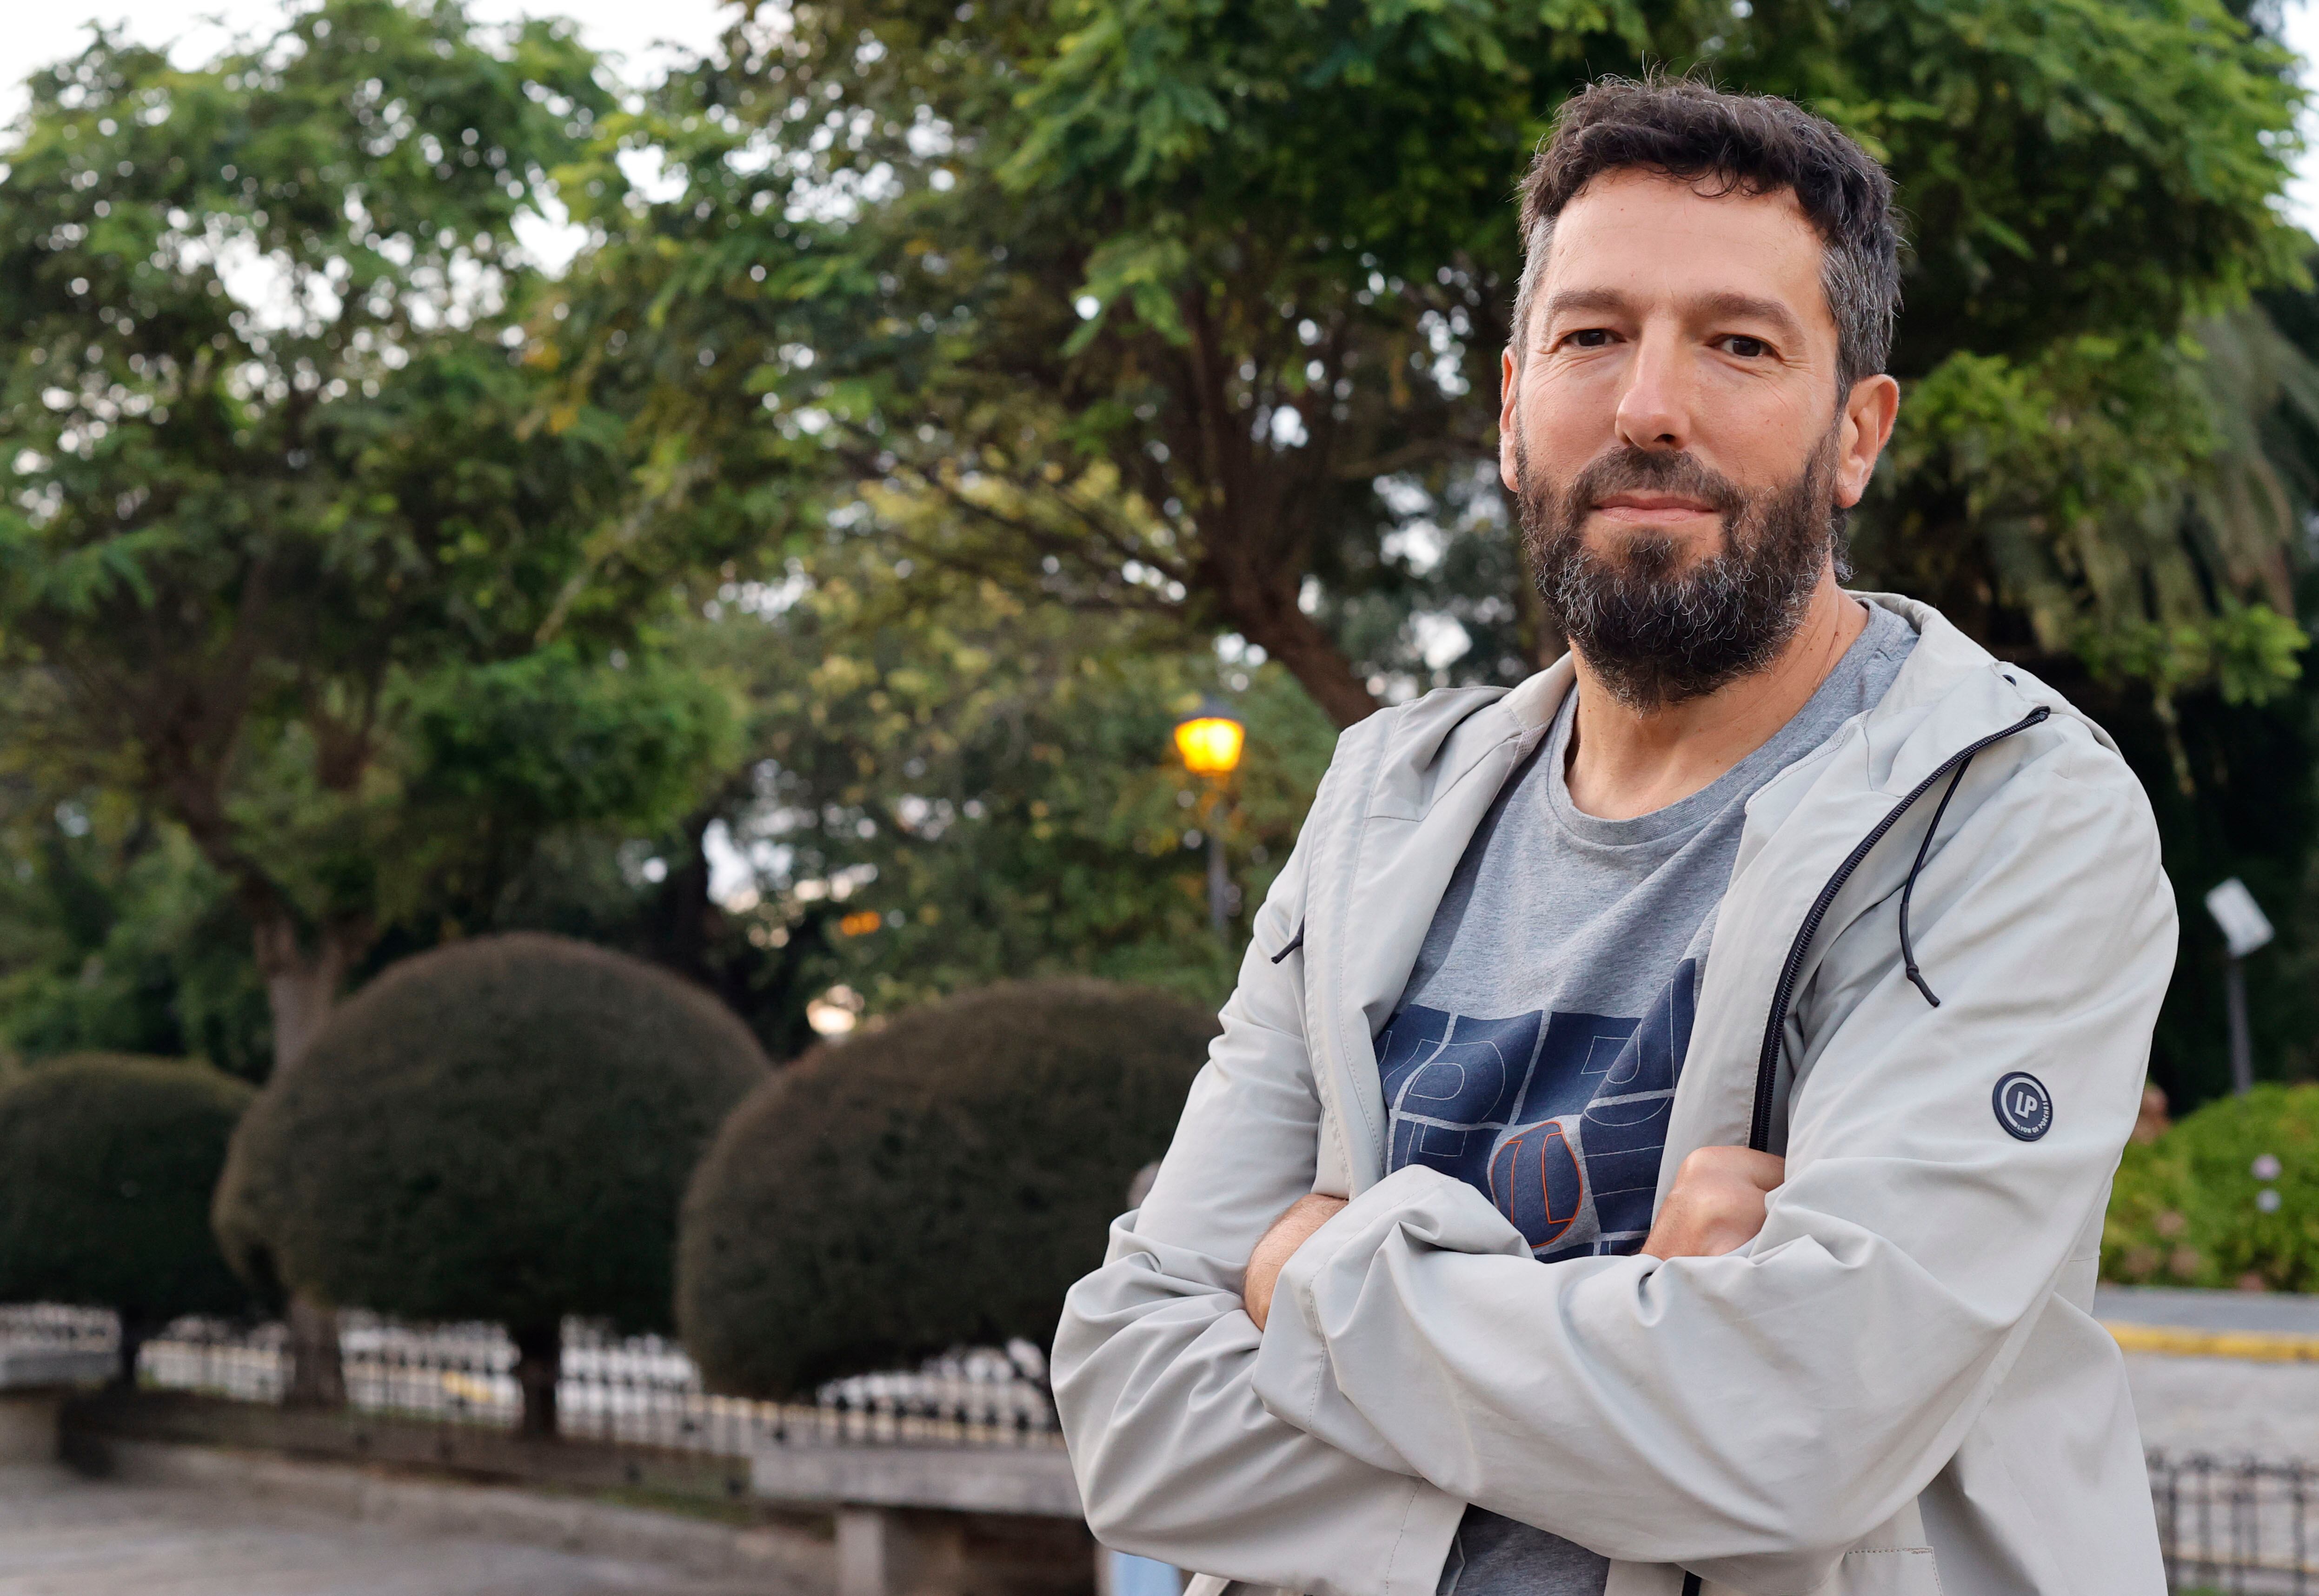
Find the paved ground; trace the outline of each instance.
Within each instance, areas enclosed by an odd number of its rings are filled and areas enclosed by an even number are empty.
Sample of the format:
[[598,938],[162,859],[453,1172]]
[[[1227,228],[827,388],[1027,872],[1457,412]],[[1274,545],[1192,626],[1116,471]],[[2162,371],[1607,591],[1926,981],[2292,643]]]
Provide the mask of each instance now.
[[0,1468],[0,1596],[742,1596],[765,1586],[699,1581],[658,1566],[348,1521],[343,1518],[186,1487],[85,1482],[57,1468]]
[[2258,1362],[2151,1354],[2128,1354],[2125,1359],[2145,1447],[2171,1454],[2202,1452],[2230,1458],[2251,1455],[2264,1461],[2319,1463],[2319,1364]]
[[[2319,1363],[2249,1361],[2131,1352],[2125,1359],[2146,1447],[2175,1454],[2203,1452],[2224,1457],[2254,1456],[2268,1461],[2319,1462]],[[2098,1291],[2095,1312],[2105,1321],[2203,1330],[2319,1336],[2319,1298],[2275,1294],[2105,1286]]]

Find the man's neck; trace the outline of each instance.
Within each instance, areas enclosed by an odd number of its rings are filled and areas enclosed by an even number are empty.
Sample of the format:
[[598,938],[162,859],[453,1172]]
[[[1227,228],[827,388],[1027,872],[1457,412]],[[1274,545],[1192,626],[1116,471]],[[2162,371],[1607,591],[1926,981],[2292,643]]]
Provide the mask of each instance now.
[[1867,625],[1866,607],[1842,592],[1831,567],[1814,590],[1803,622],[1768,666],[1699,698],[1647,711],[1633,709],[1605,689],[1580,654],[1574,653],[1579,694],[1566,780],[1571,799],[1581,812],[1605,819],[1630,819],[1665,807],[1708,786],[1771,738],[1805,705]]

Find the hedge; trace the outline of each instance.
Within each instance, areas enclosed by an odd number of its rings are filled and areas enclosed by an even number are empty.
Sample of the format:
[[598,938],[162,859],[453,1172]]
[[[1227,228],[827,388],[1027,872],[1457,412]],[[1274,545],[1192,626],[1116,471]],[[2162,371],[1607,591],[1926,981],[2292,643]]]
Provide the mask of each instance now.
[[253,1307],[253,1293],[230,1271],[209,1227],[210,1206],[233,1129],[252,1098],[252,1087],[203,1063],[119,1054],[79,1054],[10,1072],[0,1090],[0,1301],[56,1302],[113,1309],[121,1319],[121,1383],[133,1384],[138,1348],[150,1333],[183,1313],[236,1314]]
[[685,1202],[677,1280],[680,1332],[715,1390],[786,1397],[849,1373],[898,1366],[961,1344],[997,1344],[1017,1336],[1049,1344],[1068,1285],[1101,1261],[1107,1228],[1138,1168],[1163,1153],[1216,1024],[1210,1014],[1162,994],[1080,978],[1001,984],[899,1014],[880,1030],[819,1048],[761,1087],[725,1125],[695,1176]]
[[627,1331],[668,1327],[677,1209],[685,1181],[720,1121],[767,1073],[768,1064],[747,1027],[708,993],[635,959],[566,939],[524,933],[459,943],[397,963],[338,1010],[309,1049],[263,1091],[238,1134],[217,1206],[218,1229],[242,1273],[337,1304],[429,1321],[495,1320],[508,1326],[522,1356],[528,1429],[552,1429],[557,1327],[565,1314],[606,1318]]
[[2105,1277],[2124,1283],[2319,1291],[2319,1087],[2265,1084],[2244,1095],[2207,1103],[2148,1145],[2129,1145],[2116,1177],[2104,1231],[2101,1267]]

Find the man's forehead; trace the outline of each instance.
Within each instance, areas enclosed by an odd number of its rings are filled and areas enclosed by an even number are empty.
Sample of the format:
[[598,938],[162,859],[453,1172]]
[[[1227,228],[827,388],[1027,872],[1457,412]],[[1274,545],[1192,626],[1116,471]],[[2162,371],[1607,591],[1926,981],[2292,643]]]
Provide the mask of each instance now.
[[1714,188],[1638,171],[1607,174],[1586,185],[1556,220],[1541,287],[1548,303],[1602,302],[1610,294],[1632,302],[1672,301],[1731,306],[1750,299],[1783,302],[1800,316],[1835,332],[1820,284],[1823,243],[1791,190],[1716,193]]

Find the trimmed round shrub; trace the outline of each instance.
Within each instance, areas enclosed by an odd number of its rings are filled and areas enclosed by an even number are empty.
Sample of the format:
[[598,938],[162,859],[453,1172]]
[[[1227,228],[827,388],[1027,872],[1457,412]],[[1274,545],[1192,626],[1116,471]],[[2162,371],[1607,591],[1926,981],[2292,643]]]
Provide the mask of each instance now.
[[2107,1277],[2128,1283],[2256,1287],[2293,1292],[2319,1291],[2319,1087],[2265,1084],[2248,1094],[2211,1102],[2179,1122],[2151,1146],[2129,1146],[2113,1188],[2104,1234],[2103,1271]]
[[253,1306],[252,1293],[229,1268],[208,1224],[211,1204],[233,1130],[255,1094],[249,1086],[200,1062],[113,1054],[79,1054],[10,1072],[0,1090],[0,1301],[51,1302],[113,1309],[121,1319],[122,1383],[133,1384],[137,1348],[150,1333],[183,1313],[237,1314]]
[[999,984],[899,1014],[880,1029],[817,1049],[761,1087],[725,1125],[694,1177],[684,1204],[678,1277],[680,1332],[715,1390],[786,1397],[846,1374],[898,1366],[962,1344],[1051,1341],[1067,1287],[1102,1260],[1107,1228],[1138,1168],[1164,1152],[1217,1023],[1210,1014],[1164,994],[1082,978]]
[[717,1125],[769,1070],[748,1027],[708,993],[633,958],[566,939],[525,933],[461,942],[399,962],[338,1008],[306,1051],[264,1089],[238,1133],[217,1205],[217,1226],[239,1269],[322,1302],[428,1321],[499,1321],[517,1341],[528,1430],[552,1430],[557,1327],[565,1314],[605,1318],[631,1331],[668,1326],[678,1204],[687,1178]]

